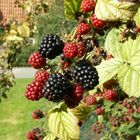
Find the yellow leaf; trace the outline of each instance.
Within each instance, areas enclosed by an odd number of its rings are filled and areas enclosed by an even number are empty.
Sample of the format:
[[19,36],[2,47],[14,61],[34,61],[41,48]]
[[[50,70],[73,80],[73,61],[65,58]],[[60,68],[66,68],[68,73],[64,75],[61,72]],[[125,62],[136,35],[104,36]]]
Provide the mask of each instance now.
[[122,2],[110,0],[98,0],[96,5],[95,12],[96,16],[100,19],[107,21],[125,21],[130,20],[134,17],[136,13],[138,8],[138,4],[131,2]]
[[23,38],[19,37],[15,35],[9,35],[6,37],[6,41],[23,41]]
[[25,37],[29,37],[30,35],[30,30],[29,26],[25,23],[22,24],[22,25],[17,28],[18,33],[22,36]]
[[84,103],[80,103],[78,107],[77,105],[77,107],[73,109],[69,109],[68,111],[70,112],[75,116],[81,121],[85,120],[89,114],[92,110],[92,108]]
[[139,27],[140,29],[140,6],[134,18],[134,20],[138,28]]
[[24,4],[24,8],[29,14],[31,12],[33,3],[32,2],[31,0],[27,0]]
[[62,140],[79,140],[80,134],[80,129],[78,125],[78,120],[71,112],[67,112],[64,108],[64,111],[62,106],[61,108],[60,105],[58,108],[53,110],[49,117],[49,118],[48,122],[50,131],[55,135],[53,136],[55,136],[61,139]]
[[10,33],[12,35],[17,35],[17,31],[15,30],[10,30],[9,34]]

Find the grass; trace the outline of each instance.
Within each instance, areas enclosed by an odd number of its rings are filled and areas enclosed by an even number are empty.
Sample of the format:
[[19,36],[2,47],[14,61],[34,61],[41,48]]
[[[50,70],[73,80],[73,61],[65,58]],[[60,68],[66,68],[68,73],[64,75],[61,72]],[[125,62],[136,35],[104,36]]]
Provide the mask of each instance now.
[[3,99],[1,103],[0,104],[0,140],[26,140],[26,132],[29,130],[33,130],[31,129],[37,127],[41,126],[41,123],[43,123],[45,119],[37,120],[33,120],[31,115],[33,111],[37,109],[41,109],[44,111],[52,106],[51,104],[45,104],[47,103],[45,99],[42,99],[36,102],[37,101],[30,101],[26,99],[24,95],[25,89],[28,83],[29,83],[33,80],[31,79],[16,79],[16,85],[12,88],[11,89],[8,94],[8,99]]

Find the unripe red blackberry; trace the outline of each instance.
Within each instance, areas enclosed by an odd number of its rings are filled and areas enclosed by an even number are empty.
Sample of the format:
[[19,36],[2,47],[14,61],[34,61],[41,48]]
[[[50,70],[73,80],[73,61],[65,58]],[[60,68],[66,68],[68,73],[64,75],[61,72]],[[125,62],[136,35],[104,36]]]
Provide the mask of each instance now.
[[85,60],[80,60],[82,61],[77,62],[75,66],[73,67],[72,72],[72,78],[84,88],[84,89],[89,90],[94,89],[94,87],[98,85],[99,81],[98,73],[95,67],[93,67],[91,63]]
[[42,91],[44,84],[44,83],[33,81],[32,83],[27,85],[25,95],[29,100],[36,101],[43,97]]
[[116,91],[108,89],[105,89],[103,93],[105,99],[108,100],[113,101],[117,96],[117,95]]
[[26,135],[27,139],[28,140],[38,140],[38,139],[35,132],[33,131],[29,131],[29,133],[28,131]]
[[94,0],[83,0],[81,4],[81,7],[80,7],[82,11],[83,12],[89,12],[94,10],[96,4]]
[[102,20],[97,18],[95,14],[93,14],[91,18],[91,20],[93,27],[97,29],[101,29],[105,27],[106,23],[106,22]]
[[43,89],[42,91],[46,99],[47,98],[49,101],[58,102],[63,99],[64,99],[64,96],[69,93],[71,92],[71,86],[70,82],[61,74],[59,73],[55,73],[51,75],[45,84]]
[[61,54],[63,49],[64,44],[63,42],[59,37],[59,36],[51,34],[50,34],[46,36],[42,41],[39,48],[39,52],[41,55],[41,56],[49,59],[53,59],[57,56]]
[[87,23],[80,23],[77,27],[77,33],[76,31],[77,35],[83,35],[88,33],[89,31],[90,33],[90,25]]
[[43,70],[39,71],[39,72],[35,74],[35,81],[44,83],[48,80],[49,76],[49,73],[44,70]]
[[105,107],[99,107],[97,108],[96,109],[96,115],[103,115],[105,111],[104,108]]
[[39,53],[40,52],[35,52],[31,54],[28,60],[28,62],[33,68],[38,69],[39,69],[45,66],[46,65],[46,61],[45,58],[42,57]]
[[96,133],[98,134],[101,133],[101,132],[104,127],[105,126],[101,123],[97,121],[97,122],[94,123],[92,127],[92,130]]
[[77,84],[75,84],[74,86],[73,84],[72,92],[66,95],[64,99],[65,101],[65,102],[69,108],[74,108],[74,107],[78,106],[78,105],[80,102],[83,96],[83,89],[81,85]]
[[43,140],[44,136],[44,132],[40,129],[39,128],[35,128],[31,131],[28,131],[26,134],[27,140]]
[[78,43],[77,44],[77,55],[80,59],[83,55],[84,56],[86,49],[84,45],[84,43],[80,42]]
[[95,105],[97,102],[96,97],[92,95],[90,95],[85,98],[85,103],[88,105]]
[[76,57],[77,53],[77,47],[76,43],[74,43],[68,42],[70,43],[66,43],[63,49],[63,53],[65,57],[66,58],[71,59],[75,57]]
[[36,110],[32,112],[32,118],[35,119],[40,119],[44,117],[44,113],[40,110]]
[[85,103],[88,105],[94,105],[100,102],[102,99],[103,98],[101,93],[96,93],[92,95],[88,95],[85,99]]

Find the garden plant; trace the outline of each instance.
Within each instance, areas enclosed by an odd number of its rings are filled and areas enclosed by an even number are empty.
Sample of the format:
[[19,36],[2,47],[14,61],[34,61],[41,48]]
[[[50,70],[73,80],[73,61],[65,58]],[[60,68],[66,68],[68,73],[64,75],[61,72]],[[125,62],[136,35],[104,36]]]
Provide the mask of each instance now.
[[18,6],[22,8],[26,13],[26,17],[23,22],[20,23],[16,20],[18,19],[6,19],[4,16],[3,18],[0,22],[0,99],[1,101],[1,97],[7,98],[6,92],[14,85],[14,78],[15,78],[12,72],[12,68],[14,67],[18,57],[21,52],[23,48],[26,49],[32,46],[33,43],[34,45],[34,36],[36,33],[36,24],[35,20],[38,16],[45,15],[47,12],[48,7],[48,3],[43,1],[34,2],[29,0],[24,2],[21,2],[17,0],[15,2],[15,6]]
[[46,112],[39,110],[34,111],[32,115],[34,119],[44,119],[44,121],[48,121],[48,129],[44,126],[41,128],[35,128],[32,130],[27,132],[27,140],[77,140],[81,139],[86,140],[140,140],[140,60],[140,6],[138,0],[64,0],[65,15],[67,19],[73,21],[74,19],[77,23],[70,33],[60,35],[54,34],[47,34],[40,40],[40,44],[37,51],[31,54],[28,61],[31,66],[38,70],[32,83],[28,84],[26,90],[25,95],[28,100],[35,101],[45,98],[47,102],[54,102],[54,107]]

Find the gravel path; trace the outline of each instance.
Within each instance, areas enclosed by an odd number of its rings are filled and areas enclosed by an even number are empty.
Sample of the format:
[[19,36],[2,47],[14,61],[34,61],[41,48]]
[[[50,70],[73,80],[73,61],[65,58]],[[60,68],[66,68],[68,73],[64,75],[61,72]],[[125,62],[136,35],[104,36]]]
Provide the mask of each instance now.
[[15,78],[33,78],[35,74],[37,71],[37,70],[30,67],[14,67],[13,70],[12,70],[15,76]]

